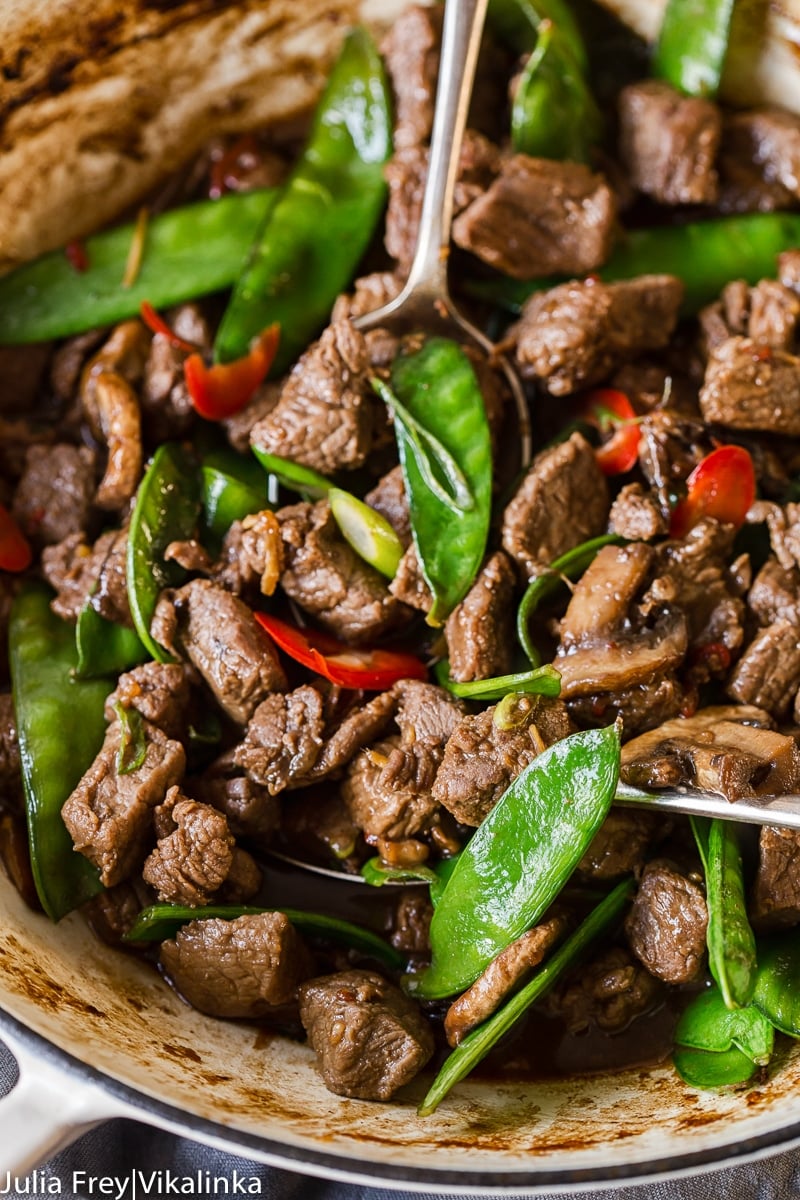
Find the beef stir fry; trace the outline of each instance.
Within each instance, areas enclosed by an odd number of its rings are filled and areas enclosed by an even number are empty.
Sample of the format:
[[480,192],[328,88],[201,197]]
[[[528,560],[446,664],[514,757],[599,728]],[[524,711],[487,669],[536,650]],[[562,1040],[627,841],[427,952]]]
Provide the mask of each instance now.
[[[494,1070],[513,1070],[514,1040],[494,1047],[531,1012],[549,1029],[625,1040],[634,1025],[669,1010],[678,1072],[696,1086],[744,1083],[769,1064],[775,1034],[800,1036],[796,950],[783,932],[800,924],[800,832],[737,825],[737,800],[800,791],[800,235],[796,157],[800,119],[779,110],[729,111],[663,77],[636,78],[598,104],[580,30],[568,10],[532,22],[534,45],[509,44],[506,17],[515,5],[496,4],[456,184],[452,281],[526,379],[537,444],[531,463],[509,466],[516,416],[497,365],[444,338],[359,331],[352,321],[399,292],[416,240],[441,36],[440,9],[409,7],[377,50],[363,30],[348,37],[299,159],[269,141],[219,151],[194,169],[208,197],[59,253],[1,280],[0,681],[0,851],[23,897],[56,921],[77,907],[110,945],[151,958],[188,1004],[213,1017],[265,1023],[308,1040],[328,1088],[343,1095],[386,1101],[431,1063],[441,1066],[419,1111],[426,1114],[490,1051]],[[359,921],[286,904],[269,866],[272,852],[324,865],[361,882]],[[729,800],[732,820],[692,821],[614,805],[619,781],[637,789],[703,788]],[[215,269],[194,264],[190,283],[159,268],[159,248],[201,255],[203,236]],[[542,123],[540,95],[555,79],[571,83],[562,123]],[[127,287],[107,281],[122,247]],[[242,249],[256,243],[238,283]]]

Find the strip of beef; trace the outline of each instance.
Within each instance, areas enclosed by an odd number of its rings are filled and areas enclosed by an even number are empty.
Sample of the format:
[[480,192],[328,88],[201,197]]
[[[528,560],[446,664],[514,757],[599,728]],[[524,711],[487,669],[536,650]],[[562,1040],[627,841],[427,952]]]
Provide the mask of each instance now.
[[796,925],[800,922],[800,832],[793,829],[764,825],[760,829],[758,866],[750,901],[750,917],[759,931]]
[[[389,189],[389,200],[386,219],[385,244],[388,254],[397,261],[399,272],[406,273],[412,260],[416,246],[428,165],[429,152],[426,146],[414,145],[397,151],[385,171]],[[497,147],[480,133],[467,129],[461,147],[456,185],[453,199],[455,215],[460,212],[486,191],[500,170],[501,160]]]
[[650,813],[621,808],[612,808],[576,868],[579,878],[600,882],[614,881],[627,874],[639,872],[644,864],[653,841],[663,833],[663,821]]
[[398,702],[396,717],[404,746],[422,743],[444,745],[459,724],[465,713],[465,705],[442,687],[415,679],[402,679],[394,685],[392,691]]
[[315,1051],[326,1086],[336,1094],[373,1100],[389,1100],[397,1090],[412,1079],[431,1058],[434,1048],[433,1033],[414,1002],[397,987],[374,972],[352,970],[311,980],[300,987],[300,1014],[311,1048]]
[[713,102],[697,97],[687,97],[660,80],[647,80],[625,86],[619,96],[619,141],[620,153],[634,187],[662,203],[670,205],[712,203],[716,200],[718,183],[715,162],[721,136],[721,113]]
[[723,116],[722,134],[717,163],[720,183],[718,207],[722,213],[773,212],[793,207],[795,200],[793,192],[782,185],[770,170],[766,161],[762,161],[759,126],[766,126],[761,112],[745,111],[727,111]]
[[159,901],[196,907],[206,905],[228,876],[233,861],[234,841],[224,815],[210,806],[188,799],[177,786],[168,791],[163,803],[155,809],[154,818],[158,839],[156,846],[144,862],[143,879],[156,890]]
[[557,557],[588,539],[605,531],[609,507],[608,483],[597,464],[592,447],[580,433],[573,433],[568,440],[544,450],[535,457],[514,497],[504,511],[502,527],[502,547],[517,564],[524,578],[529,579],[543,565],[547,566]]
[[190,660],[210,689],[223,711],[235,722],[245,725],[258,706],[271,692],[284,690],[288,684],[272,642],[257,623],[250,609],[223,588],[207,580],[194,580],[173,592],[162,592],[151,627],[153,637],[172,652],[179,652]]
[[[184,367],[187,351],[176,348],[169,336],[156,332],[152,339],[144,370],[141,397],[143,418],[148,435],[156,443],[186,434],[193,424],[195,412],[184,377]],[[201,351],[208,351],[211,346],[209,326],[199,307],[194,304],[183,304],[166,313],[167,323],[175,334]]]
[[632,482],[623,486],[612,503],[609,514],[608,525],[609,531],[630,541],[648,541],[665,535],[668,531],[668,524],[656,495],[644,489],[640,483]]
[[800,752],[793,738],[771,730],[771,717],[763,710],[747,704],[705,707],[692,716],[669,721],[627,742],[622,748],[621,777],[625,783],[640,787],[695,786],[722,794],[732,801],[742,796],[795,791],[800,784]]
[[103,745],[95,760],[62,807],[62,817],[76,849],[98,868],[103,886],[110,887],[124,879],[139,866],[145,854],[152,825],[152,811],[165,800],[168,789],[181,782],[185,768],[185,753],[181,744],[169,738],[157,727],[142,720],[142,729],[146,750],[144,759],[139,767],[119,773],[117,763],[124,736],[120,722],[115,721],[108,727]]
[[761,626],[767,626],[777,622],[786,622],[800,627],[800,570],[794,565],[786,569],[775,557],[769,557],[757,574],[747,594],[747,607]]
[[412,541],[407,548],[401,559],[395,574],[389,586],[390,594],[407,607],[428,613],[433,605],[433,595],[423,573],[415,545]]
[[318,757],[301,782],[313,782],[340,770],[363,748],[386,734],[397,707],[397,693],[392,691],[378,693],[365,703],[347,714],[338,726],[331,732],[327,731],[323,747]]
[[190,672],[183,663],[159,663],[152,660],[120,675],[115,689],[105,701],[105,717],[110,723],[115,717],[115,706],[119,704],[128,709],[134,709],[150,723],[157,726],[169,737],[181,740],[186,728],[191,687]]
[[800,297],[790,288],[775,280],[763,280],[750,289],[743,281],[739,280],[726,285],[719,300],[705,308],[699,315],[705,349],[708,354],[733,335],[751,338],[755,343],[789,351],[793,347],[800,318]]
[[381,47],[390,79],[395,103],[394,145],[396,149],[423,143],[428,140],[432,126],[435,94],[438,74],[442,27],[442,13],[440,9],[415,5],[406,9],[397,17]]
[[113,612],[116,620],[128,625],[132,624],[126,591],[119,588],[120,538],[125,539],[125,535],[114,530],[101,535],[92,547],[88,544],[83,533],[78,532],[68,535],[62,542],[44,548],[42,555],[42,569],[46,580],[57,593],[51,604],[54,612],[64,620],[76,622],[79,614],[93,595],[100,591],[100,576],[104,575],[101,616]]
[[795,198],[800,197],[800,120],[796,115],[777,108],[761,108],[730,114],[726,122],[726,139],[735,139],[740,146],[747,148],[751,160],[759,169],[764,180],[769,184],[777,184]]
[[527,696],[520,698],[517,721],[512,729],[501,728],[495,720],[496,706],[464,717],[447,742],[433,788],[433,797],[462,824],[476,827],[485,818],[517,775],[532,762],[543,749],[575,730],[562,701]]
[[250,438],[253,446],[328,474],[343,468],[355,468],[364,463],[372,445],[373,413],[372,394],[368,377],[369,362],[363,336],[347,320],[328,327],[317,342],[303,354],[285,383],[276,406],[252,427]]
[[303,685],[290,692],[268,696],[257,708],[247,726],[244,739],[233,751],[233,760],[255,783],[267,788],[271,795],[277,795],[296,780],[305,776],[318,759],[322,747],[325,722],[324,701],[319,692],[311,686]]
[[[675,673],[675,669],[671,668],[649,675],[642,669],[642,681],[612,692],[604,691],[571,696],[567,706],[571,717],[580,728],[607,725],[620,718],[626,736],[632,736],[677,716],[687,705],[687,691]],[[639,666],[643,668],[645,664],[639,659]],[[695,703],[693,693],[688,699]]]
[[281,819],[278,802],[265,787],[256,784],[246,776],[239,773],[232,760],[232,752],[226,752],[198,777],[186,781],[185,788],[192,797],[212,806],[224,814],[234,835],[246,837],[261,844],[268,844]]
[[693,982],[701,972],[705,956],[708,913],[704,892],[694,879],[666,860],[653,860],[645,868],[633,904],[625,923],[625,931],[632,951],[652,975],[667,983],[678,985]]
[[277,911],[242,916],[232,920],[211,919],[191,921],[180,929],[174,939],[161,943],[160,963],[168,978],[192,1007],[214,1017],[260,1019],[278,1014],[296,1000],[299,985],[313,973],[313,963],[306,945],[286,916]]
[[436,813],[438,805],[431,793],[437,766],[434,756],[427,754],[416,756],[401,747],[399,738],[387,738],[360,752],[351,763],[341,788],[341,793],[352,821],[361,830],[368,841],[374,842],[380,838],[390,841],[405,841],[427,831]]
[[38,545],[53,545],[86,528],[95,490],[95,452],[84,446],[75,446],[68,443],[58,443],[52,446],[32,444],[26,452],[24,471],[15,491],[13,513],[26,535]]
[[614,946],[568,975],[564,982],[556,986],[546,999],[546,1010],[552,1015],[561,1017],[570,1033],[577,1034],[584,1033],[592,1027],[611,1033],[625,1029],[633,1019],[654,1007],[662,999],[662,989],[658,981],[643,967],[638,964],[624,947]]
[[448,617],[445,627],[450,677],[457,682],[485,679],[506,674],[511,670],[514,639],[513,620],[513,599],[516,582],[516,576],[512,563],[503,551],[498,551],[489,558],[465,598]]
[[0,692],[0,799],[7,805],[15,806],[22,798],[21,764],[15,710],[12,694],[7,692]]
[[429,930],[433,912],[433,907],[428,897],[416,889],[404,890],[400,896],[392,923],[391,943],[396,949],[409,956],[430,957],[429,940]]
[[449,1007],[445,1017],[444,1026],[449,1045],[456,1047],[471,1030],[488,1018],[529,972],[540,964],[565,931],[567,924],[566,915],[558,913],[547,918],[514,941],[497,955],[478,979]]
[[607,379],[614,369],[643,352],[660,349],[667,345],[674,329],[683,295],[683,283],[672,275],[646,275],[637,278],[606,284],[597,279],[575,280],[531,296],[524,306],[519,320],[508,333],[515,342],[515,356],[522,376],[538,379],[552,395],[564,395]]
[[281,509],[277,512],[286,563],[279,582],[285,593],[329,631],[343,641],[354,644],[373,642],[403,622],[407,611],[390,593],[382,576],[360,558],[342,537],[325,499],[312,504],[304,502]]
[[386,518],[406,548],[410,545],[412,539],[408,501],[405,489],[402,467],[398,465],[381,478],[376,486],[364,496],[365,502]]
[[732,337],[711,351],[699,400],[704,420],[738,430],[749,430],[783,434],[793,437],[800,435],[800,358],[784,351],[760,345],[750,338]]
[[518,153],[503,162],[499,175],[488,189],[457,217],[452,228],[455,243],[495,268],[518,279],[532,279],[552,274],[581,275],[593,271],[607,259],[612,243],[616,211],[614,195],[602,177],[581,164],[540,159]]
[[800,637],[796,626],[786,621],[778,621],[761,630],[743,652],[730,675],[726,690],[731,698],[744,704],[752,704],[765,709],[778,719],[786,715],[800,686]]

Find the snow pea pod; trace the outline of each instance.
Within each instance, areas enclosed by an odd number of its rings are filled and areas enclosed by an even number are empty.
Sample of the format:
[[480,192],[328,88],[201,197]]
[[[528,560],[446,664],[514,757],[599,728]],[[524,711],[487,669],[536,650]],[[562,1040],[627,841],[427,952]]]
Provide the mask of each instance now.
[[213,905],[197,908],[166,904],[155,904],[141,911],[126,937],[126,941],[161,941],[174,936],[181,926],[190,921],[215,918],[231,920],[244,915],[254,915],[270,912],[282,912],[302,933],[335,941],[358,950],[382,962],[391,969],[400,969],[406,964],[403,956],[382,938],[367,928],[336,917],[292,908],[270,908],[247,906]]
[[179,443],[164,443],[157,450],[139,487],[129,529],[126,570],[129,601],[136,630],[143,644],[158,662],[170,662],[172,657],[151,637],[150,626],[160,592],[167,587],[178,586],[185,576],[185,571],[177,563],[164,561],[164,553],[170,542],[188,540],[195,535],[201,508],[200,472],[193,454]]
[[248,262],[235,287],[215,341],[215,358],[224,363],[247,354],[251,340],[274,322],[280,325],[280,346],[272,369],[277,374],[286,369],[324,324],[337,295],[345,289],[370,242],[384,206],[386,189],[382,170],[392,151],[391,113],[388,88],[381,60],[368,32],[358,28],[348,35],[318,106],[306,148],[256,239]]
[[718,92],[726,58],[735,0],[668,0],[652,61],[652,74],[691,96],[714,98]]
[[600,903],[527,984],[490,1018],[466,1036],[446,1060],[418,1110],[418,1116],[426,1116],[433,1112],[455,1084],[462,1080],[490,1051],[534,1002],[547,992],[570,966],[579,959],[591,943],[614,926],[619,919],[633,889],[632,880],[622,880]]
[[258,463],[253,459],[245,458],[226,446],[203,454],[201,462],[203,524],[212,542],[218,546],[233,522],[268,508],[267,481]]
[[392,411],[409,506],[412,533],[421,567],[434,599],[427,619],[429,624],[440,625],[468,591],[483,561],[491,514],[492,462],[490,434],[483,398],[472,365],[461,347],[449,339],[431,338],[418,351],[397,357],[391,368],[391,389],[375,386]]
[[750,1057],[734,1046],[725,1051],[719,1052],[700,1050],[682,1046],[676,1046],[673,1052],[673,1064],[681,1079],[690,1086],[700,1089],[713,1089],[736,1086],[748,1082],[756,1072],[757,1066]]
[[753,1003],[778,1030],[793,1037],[800,1037],[800,944],[795,930],[785,934],[775,935],[758,942],[759,960]]
[[718,819],[708,820],[692,817],[691,822],[705,871],[708,914],[707,940],[710,970],[719,987],[725,1003],[730,1009],[746,1007],[752,999],[756,981],[756,945],[754,935],[748,919],[738,830],[733,822]]
[[21,344],[64,337],[138,316],[143,300],[162,308],[230,287],[239,274],[256,232],[277,200],[277,190],[259,190],[196,203],[153,216],[148,223],[144,255],[137,278],[129,288],[121,285],[135,228],[133,222],[90,237],[85,244],[88,265],[85,271],[77,272],[60,249],[0,278],[0,344]]
[[449,996],[466,989],[500,951],[536,922],[561,889],[606,816],[615,792],[619,769],[619,730],[614,726],[569,735],[543,752],[515,779],[464,848],[434,914],[430,930],[432,966],[408,983],[414,994],[429,1000]]
[[588,58],[582,33],[569,5],[562,0],[490,0],[487,12],[487,22],[493,32],[517,54],[533,51],[542,22],[549,20],[566,40],[573,58],[583,71],[588,67]]
[[84,856],[76,854],[61,816],[61,808],[102,745],[105,731],[104,702],[114,683],[110,679],[82,680],[76,677],[77,654],[73,627],[55,616],[50,609],[51,591],[36,583],[23,587],[13,603],[9,628],[9,655],[21,760],[32,871],[39,899],[46,913],[55,921],[103,889],[96,871]]
[[592,146],[599,141],[602,130],[602,121],[598,107],[579,64],[576,60],[567,40],[554,23],[548,20],[540,24],[537,43],[524,68],[514,95],[511,117],[511,141],[515,152],[544,158],[585,162],[590,160]]
[[77,657],[76,674],[78,678],[87,679],[109,676],[116,676],[148,660],[151,656],[135,629],[107,620],[88,601],[79,614],[76,626],[76,641]]
[[774,1029],[769,1020],[753,1005],[731,1010],[718,987],[710,987],[697,995],[680,1016],[674,1035],[675,1045],[709,1052],[722,1053],[735,1047],[759,1066],[769,1062],[774,1047]]

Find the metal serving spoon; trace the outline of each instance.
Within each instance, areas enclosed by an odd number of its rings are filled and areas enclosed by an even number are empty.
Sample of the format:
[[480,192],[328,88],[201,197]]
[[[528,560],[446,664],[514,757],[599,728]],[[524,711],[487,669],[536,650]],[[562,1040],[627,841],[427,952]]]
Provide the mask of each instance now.
[[379,309],[356,318],[353,323],[362,332],[380,327],[401,336],[413,332],[431,333],[474,345],[503,372],[516,407],[519,463],[527,466],[532,452],[529,410],[521,381],[508,361],[497,353],[492,342],[456,309],[448,291],[448,264],[454,193],[460,152],[471,97],[488,0],[447,0],[444,10],[443,34],[427,174],[415,253],[406,282],[397,297]]

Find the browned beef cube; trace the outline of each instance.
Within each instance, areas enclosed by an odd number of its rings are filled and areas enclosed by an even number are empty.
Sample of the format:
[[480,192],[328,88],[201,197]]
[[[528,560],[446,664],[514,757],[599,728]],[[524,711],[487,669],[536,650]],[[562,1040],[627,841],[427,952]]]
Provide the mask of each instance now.
[[740,146],[748,148],[753,162],[759,169],[765,182],[779,185],[796,198],[800,196],[800,118],[795,114],[776,108],[764,108],[731,114],[726,120],[726,139],[733,138]]
[[187,798],[174,786],[154,814],[159,841],[144,863],[143,879],[157,891],[159,901],[196,907],[206,905],[226,880],[233,862],[234,841],[225,815],[209,806]]
[[800,831],[782,827],[762,826],[759,839],[759,857],[758,868],[752,891],[750,913],[753,922],[759,930],[796,925],[800,920]]
[[153,636],[170,651],[178,650],[190,660],[211,690],[220,706],[233,721],[244,724],[251,718],[256,708],[271,692],[285,690],[286,678],[272,642],[257,623],[251,610],[236,597],[209,580],[194,580],[172,593],[162,592],[152,624]]
[[288,693],[269,696],[258,706],[245,731],[245,738],[233,751],[234,764],[243,768],[254,782],[267,788],[272,795],[277,795],[293,782],[303,777],[314,765],[322,749],[325,720],[323,698],[315,688],[304,685]]
[[[141,398],[144,423],[151,439],[157,442],[184,435],[194,422],[195,410],[184,378],[184,363],[188,352],[175,347],[168,336],[157,332],[153,337],[145,366]],[[211,341],[208,324],[197,305],[185,304],[167,312],[167,322],[174,333],[202,351],[210,349]]]
[[542,293],[536,293],[526,302],[519,320],[509,333],[516,341],[516,359],[523,376],[539,379],[551,394],[562,395],[605,380],[616,367],[643,352],[666,347],[675,326],[683,294],[683,284],[671,275],[649,275],[609,284],[593,279],[565,283]]
[[300,359],[285,382],[277,405],[251,428],[251,445],[273,454],[287,458],[329,475],[342,468],[353,468],[363,465],[372,443],[372,393],[368,378],[369,361],[363,336],[347,320],[328,327],[317,342]]
[[782,251],[778,256],[778,278],[782,284],[797,293],[800,289],[800,250],[796,249]]
[[256,784],[246,776],[238,773],[232,762],[232,755],[228,753],[218,760],[200,777],[187,782],[186,787],[193,797],[212,805],[225,815],[234,834],[248,837],[259,843],[267,843],[280,822],[280,813],[278,803],[265,787]]
[[393,946],[404,954],[422,956],[429,954],[429,929],[433,911],[433,907],[428,897],[415,889],[404,889],[397,904],[392,923],[391,941]]
[[51,603],[54,612],[63,619],[75,622],[88,601],[97,581],[102,565],[115,543],[118,534],[113,532],[103,533],[93,547],[88,546],[83,533],[72,533],[56,545],[45,547],[42,556],[42,568],[45,578],[57,594]]
[[660,831],[658,817],[654,820],[652,814],[623,808],[614,808],[610,812],[575,870],[581,878],[607,882],[640,870],[644,864],[648,850]]
[[465,712],[464,704],[443,688],[436,685],[413,679],[405,679],[397,682],[392,690],[398,702],[396,721],[401,731],[402,739],[405,744],[424,742],[444,744],[459,724]]
[[145,758],[139,767],[122,774],[118,773],[117,762],[123,735],[120,723],[116,721],[108,728],[102,749],[61,809],[62,817],[77,850],[82,853],[98,868],[103,884],[108,887],[120,882],[139,866],[144,856],[147,839],[152,827],[152,812],[164,799],[170,787],[180,783],[185,769],[185,754],[181,744],[168,738],[161,730],[145,721],[142,726],[146,747]]
[[635,187],[665,204],[713,203],[717,195],[717,175],[714,164],[721,135],[721,113],[713,102],[701,98],[684,96],[667,84],[655,79],[627,85],[619,96],[620,152]]
[[607,725],[620,718],[627,736],[652,728],[662,722],[677,716],[686,707],[687,699],[686,689],[676,677],[673,669],[644,675],[641,682],[612,691],[597,691],[571,695],[566,704],[571,717],[579,727]]
[[785,716],[800,686],[800,634],[797,627],[785,621],[779,621],[764,628],[745,650],[732,672],[726,691],[733,699],[765,709],[778,719]]
[[516,278],[532,279],[553,274],[580,275],[593,271],[605,261],[611,248],[616,209],[613,193],[603,179],[581,164],[540,159],[518,154],[503,163],[500,173],[486,193],[477,198],[453,223],[453,238],[457,244],[497,269]]
[[631,541],[649,541],[654,538],[664,536],[669,529],[657,497],[652,493],[644,489],[641,484],[634,482],[623,486],[612,503],[609,515],[609,531]]
[[411,752],[404,752],[396,738],[390,738],[360,752],[351,763],[341,789],[341,793],[352,821],[370,839],[385,838],[396,842],[411,838],[427,830],[438,807],[431,793],[437,765],[437,760],[423,749],[419,758]]
[[[143,902],[134,883],[127,881],[101,891],[82,907],[81,911],[95,934],[105,943],[120,948],[130,948],[131,944],[124,941],[126,935],[133,926],[143,908]],[[140,892],[147,891],[140,885]]]
[[250,437],[252,429],[269,415],[278,403],[283,385],[281,380],[266,380],[256,391],[244,408],[223,422],[226,434],[231,445],[242,454],[248,454],[250,450]]
[[162,943],[160,954],[161,966],[180,994],[195,1008],[212,1017],[262,1019],[294,1002],[300,982],[309,977],[313,970],[311,955],[297,931],[284,914],[276,911],[242,916],[233,920],[210,919],[192,921],[180,929],[174,939]]
[[731,336],[746,336],[758,344],[788,351],[793,346],[800,316],[800,297],[790,288],[775,280],[762,280],[751,289],[743,281],[738,280],[727,284],[719,301],[709,306],[700,313],[706,354],[716,349]]
[[800,435],[800,358],[786,352],[759,345],[750,338],[732,337],[721,344],[710,355],[700,396],[700,407],[705,420],[739,430],[754,430],[796,436]]
[[42,343],[19,346],[0,346],[0,377],[3,381],[2,394],[0,398],[0,411],[17,414],[29,411],[35,402],[47,367],[51,357],[52,343]]
[[794,192],[783,186],[762,157],[760,127],[764,122],[758,110],[729,111],[723,115],[722,135],[717,162],[720,183],[717,207],[725,213],[772,212],[792,207],[795,201]]
[[765,626],[778,622],[787,622],[800,628],[800,571],[794,566],[787,569],[771,556],[758,572],[747,595],[747,605],[758,621],[760,625]]
[[382,576],[359,557],[342,536],[325,499],[314,504],[301,503],[281,509],[277,513],[285,555],[285,568],[279,581],[285,593],[324,627],[340,639],[353,644],[371,643],[402,623],[407,617],[403,605],[391,595]]
[[568,440],[546,449],[535,457],[518,491],[505,510],[502,528],[502,546],[516,562],[526,580],[532,576],[536,570],[582,542],[605,531],[609,506],[608,484],[596,461],[593,449],[581,434],[574,432]]
[[133,628],[133,620],[130,610],[127,586],[127,530],[123,529],[115,534],[100,565],[95,588],[89,599],[91,606],[106,620]]
[[557,985],[547,998],[546,1007],[549,1013],[561,1017],[570,1033],[579,1035],[594,1026],[606,1032],[623,1031],[634,1018],[654,1007],[662,998],[662,989],[657,980],[634,960],[624,947],[613,947],[571,972],[562,984]]
[[389,587],[390,594],[403,604],[426,613],[430,611],[433,603],[433,595],[423,573],[415,545],[412,541],[407,547]]
[[436,7],[415,6],[408,8],[397,17],[381,47],[394,94],[395,108],[394,144],[397,149],[422,143],[428,140],[432,127],[435,95],[438,73],[442,27],[442,10]]
[[27,449],[24,472],[14,493],[13,512],[23,530],[38,545],[52,545],[86,528],[96,484],[94,471],[95,455],[89,448],[60,443],[53,446],[33,445]]
[[106,720],[114,720],[116,703],[137,710],[146,720],[162,729],[170,737],[180,739],[185,728],[190,695],[190,679],[186,665],[178,663],[159,663],[154,661],[145,663],[120,676],[116,688],[107,698],[105,708]]
[[319,1064],[326,1086],[337,1094],[373,1100],[389,1100],[399,1088],[410,1081],[430,1059],[434,1048],[433,1034],[415,1003],[396,987],[374,972],[353,970],[343,973],[316,978],[300,987],[300,1014],[311,1046],[318,1056]]
[[671,984],[686,984],[696,979],[702,969],[705,954],[708,913],[703,890],[694,880],[666,861],[656,860],[646,866],[632,907],[625,924],[626,934],[633,953],[655,977]]
[[364,704],[347,714],[341,724],[327,736],[318,758],[306,775],[309,781],[323,778],[347,764],[357,752],[386,733],[396,710],[397,698],[394,690],[377,694]]
[[505,674],[510,671],[514,641],[513,620],[513,598],[516,582],[515,571],[509,559],[501,550],[489,558],[466,597],[449,616],[445,628],[449,661],[450,677],[459,682],[484,679]]
[[485,818],[518,774],[531,763],[542,749],[568,735],[574,729],[563,703],[538,697],[526,697],[519,702],[528,709],[520,712],[521,721],[511,730],[500,728],[495,721],[495,705],[478,714],[465,716],[447,742],[433,788],[433,797],[462,824],[476,826]]

